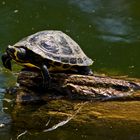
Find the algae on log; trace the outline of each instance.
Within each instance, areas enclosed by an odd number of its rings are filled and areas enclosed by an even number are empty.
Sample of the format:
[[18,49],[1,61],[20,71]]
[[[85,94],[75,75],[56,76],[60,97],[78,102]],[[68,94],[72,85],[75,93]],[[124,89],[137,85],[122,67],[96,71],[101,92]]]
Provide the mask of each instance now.
[[138,82],[130,81],[104,76],[92,76],[82,75],[72,74],[56,73],[51,73],[51,82],[47,91],[43,91],[42,86],[42,79],[41,74],[37,71],[30,71],[24,70],[19,73],[17,81],[20,85],[17,91],[17,102],[29,102],[44,101],[56,98],[80,99],[87,100],[104,100],[120,98],[124,98],[128,97],[132,99],[136,98],[140,100],[139,95],[132,94],[136,91],[140,89],[140,83]]

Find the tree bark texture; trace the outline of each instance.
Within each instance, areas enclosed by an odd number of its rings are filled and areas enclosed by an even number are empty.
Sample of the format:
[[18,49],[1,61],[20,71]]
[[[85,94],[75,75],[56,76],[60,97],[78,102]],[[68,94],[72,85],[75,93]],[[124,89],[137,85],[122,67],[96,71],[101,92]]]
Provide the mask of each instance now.
[[18,76],[17,81],[19,83],[19,87],[17,95],[18,95],[17,100],[17,102],[28,101],[36,101],[53,98],[58,98],[62,97],[71,99],[94,100],[104,100],[129,97],[129,98],[133,99],[135,98],[139,99],[139,94],[133,94],[137,92],[136,91],[140,90],[140,83],[128,80],[113,78],[105,76],[93,76],[81,75],[73,74],[55,73],[51,73],[51,80],[50,84],[46,83],[48,87],[46,91],[43,90],[42,85],[42,77],[40,73],[35,71],[21,71]]

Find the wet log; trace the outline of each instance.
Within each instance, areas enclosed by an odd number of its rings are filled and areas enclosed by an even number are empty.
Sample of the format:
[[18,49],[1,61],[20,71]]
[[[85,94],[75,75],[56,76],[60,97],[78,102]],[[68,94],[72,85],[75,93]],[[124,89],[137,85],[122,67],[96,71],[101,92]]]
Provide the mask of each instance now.
[[134,96],[135,91],[136,91],[140,90],[140,83],[129,80],[118,79],[105,76],[95,76],[79,75],[75,74],[55,73],[51,73],[51,82],[48,87],[46,91],[43,90],[42,85],[42,77],[40,73],[36,71],[27,71],[25,70],[20,72],[18,76],[17,81],[19,84],[18,92],[17,97],[17,102],[25,102],[44,101],[57,98],[62,98],[86,100],[107,100],[112,99],[130,97],[128,98],[132,99],[136,98],[139,99],[139,94],[136,96]]

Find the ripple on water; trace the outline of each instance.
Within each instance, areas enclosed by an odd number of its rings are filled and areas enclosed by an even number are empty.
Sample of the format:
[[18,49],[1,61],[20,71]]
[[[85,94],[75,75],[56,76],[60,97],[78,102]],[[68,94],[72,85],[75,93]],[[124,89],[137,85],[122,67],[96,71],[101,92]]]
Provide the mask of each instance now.
[[5,93],[6,91],[6,89],[2,88],[0,88],[0,93]]
[[[10,125],[11,121],[11,117],[7,114],[2,112],[1,114],[0,112],[0,128],[3,128],[7,126],[8,125]],[[4,130],[0,129],[0,132]]]

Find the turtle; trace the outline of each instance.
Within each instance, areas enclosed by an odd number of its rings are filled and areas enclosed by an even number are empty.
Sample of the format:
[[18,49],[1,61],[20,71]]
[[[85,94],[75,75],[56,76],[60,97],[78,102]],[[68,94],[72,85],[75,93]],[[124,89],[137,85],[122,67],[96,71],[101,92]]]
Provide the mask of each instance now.
[[12,70],[11,64],[11,60],[13,60],[26,68],[35,68],[40,70],[42,75],[43,81],[43,87],[45,88],[46,83],[50,81],[51,78],[49,72],[64,72],[62,73],[68,72],[72,72],[84,75],[92,75],[93,73],[89,66],[93,64],[93,60],[86,56],[85,54],[80,47],[73,39],[63,32],[58,30],[43,30],[45,31],[40,31],[24,38],[18,42],[13,45],[9,45],[6,49],[6,51],[2,56],[2,60],[4,67],[10,70]]

